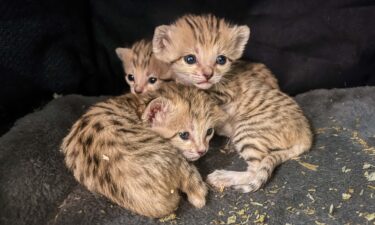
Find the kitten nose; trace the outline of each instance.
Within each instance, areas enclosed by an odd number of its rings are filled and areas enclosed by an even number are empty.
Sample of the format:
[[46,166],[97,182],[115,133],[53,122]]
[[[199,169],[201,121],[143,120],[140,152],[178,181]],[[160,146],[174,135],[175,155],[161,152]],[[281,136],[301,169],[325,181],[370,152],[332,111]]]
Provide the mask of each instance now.
[[141,94],[143,92],[143,88],[135,87],[134,90],[136,94]]
[[203,75],[208,81],[213,75],[212,71],[211,73],[204,73]]
[[205,76],[206,80],[209,80],[213,75],[213,69],[209,67],[205,67],[205,69],[204,67],[202,71],[204,78]]
[[204,149],[200,150],[198,150],[197,153],[201,156],[205,154],[206,152],[206,150]]

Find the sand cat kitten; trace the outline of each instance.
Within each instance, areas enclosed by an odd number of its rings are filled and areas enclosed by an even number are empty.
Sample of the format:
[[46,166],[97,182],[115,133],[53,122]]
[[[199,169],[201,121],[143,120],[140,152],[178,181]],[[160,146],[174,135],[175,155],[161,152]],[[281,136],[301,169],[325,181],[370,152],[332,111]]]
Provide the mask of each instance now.
[[193,85],[201,89],[205,89],[221,102],[221,107],[230,115],[230,120],[219,130],[220,134],[229,136],[236,150],[248,163],[248,170],[243,172],[217,170],[208,176],[208,183],[218,187],[225,187],[232,186],[245,192],[256,191],[267,181],[276,166],[286,160],[303,153],[310,148],[312,140],[309,124],[297,104],[293,99],[279,91],[276,79],[263,64],[245,64],[238,62],[231,70],[231,64],[242,55],[246,43],[249,35],[249,30],[247,26],[228,25],[224,20],[216,18],[212,15],[204,16],[195,16],[189,15],[180,18],[173,25],[156,27],[153,42],[153,50],[158,58],[172,64],[171,68],[177,80],[182,80],[184,84]]
[[220,100],[222,109],[228,113],[230,118],[221,133],[229,136],[232,143],[235,149],[246,161],[248,165],[247,171],[242,172],[221,170],[217,170],[208,175],[207,182],[216,187],[232,187],[247,192],[256,191],[267,182],[276,166],[289,159],[297,156],[309,150],[312,144],[312,133],[308,122],[298,104],[290,97],[279,90],[271,87],[262,80],[258,80],[247,74],[248,72],[232,74],[226,75],[224,81],[216,85],[208,91],[217,99]]
[[153,56],[151,41],[142,40],[133,44],[131,48],[116,48],[116,53],[119,58],[122,62],[125,73],[125,80],[129,85],[133,94],[143,94],[149,91],[153,91],[159,89],[163,79],[167,79],[169,76],[169,66],[164,62],[160,61]]
[[113,98],[95,105],[74,124],[70,132],[63,141],[61,148],[65,156],[66,165],[73,173],[75,178],[91,191],[102,194],[121,206],[142,215],[153,217],[162,217],[176,210],[180,199],[179,190],[186,193],[189,200],[196,208],[204,207],[207,188],[196,168],[188,163],[184,157],[195,160],[204,154],[208,149],[209,140],[213,137],[213,127],[222,116],[222,111],[212,103],[207,95],[192,88],[180,87],[168,85],[171,87],[159,89],[161,91],[141,97],[129,94]]
[[[173,72],[172,76],[176,81],[185,85],[193,85],[201,89],[208,89],[214,84],[219,82],[224,74],[230,70],[232,63],[241,57],[250,34],[249,27],[245,25],[241,26],[234,25],[227,22],[212,15],[205,15],[201,16],[191,15],[187,15],[179,18],[174,24],[158,26],[155,30],[153,40],[153,51],[156,58],[169,64]],[[270,82],[271,86],[278,88],[277,81],[271,73],[263,64],[257,64],[259,68],[254,71],[258,74],[266,77],[266,82]],[[240,68],[246,67],[246,63],[241,63]]]

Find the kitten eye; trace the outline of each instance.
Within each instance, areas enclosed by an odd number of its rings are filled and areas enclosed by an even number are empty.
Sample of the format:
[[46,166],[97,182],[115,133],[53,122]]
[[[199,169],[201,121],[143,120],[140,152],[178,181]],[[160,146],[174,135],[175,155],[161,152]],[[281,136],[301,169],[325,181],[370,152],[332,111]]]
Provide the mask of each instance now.
[[219,55],[216,59],[216,63],[220,65],[224,65],[226,63],[227,59],[224,55]]
[[209,128],[207,131],[207,134],[205,135],[210,136],[213,132],[213,128]]
[[127,77],[129,81],[134,81],[134,75],[130,74],[128,74]]
[[188,140],[189,138],[189,134],[190,136],[189,132],[185,132],[187,131],[183,132],[179,132],[179,135],[182,140]]
[[157,79],[158,78],[152,77],[151,76],[148,80],[149,83],[152,84],[156,83]]
[[190,64],[195,64],[196,63],[196,59],[195,55],[189,54],[191,55],[184,56],[184,60],[186,63],[192,65]]

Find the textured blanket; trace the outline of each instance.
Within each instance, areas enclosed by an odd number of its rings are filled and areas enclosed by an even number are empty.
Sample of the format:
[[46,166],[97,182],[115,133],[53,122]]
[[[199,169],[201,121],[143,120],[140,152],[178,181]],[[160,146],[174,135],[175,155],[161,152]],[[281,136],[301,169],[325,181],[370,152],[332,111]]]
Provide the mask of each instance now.
[[[28,115],[17,121],[13,128],[0,138],[0,224],[23,224],[27,225],[58,224],[183,224],[279,224],[372,224],[375,219],[375,86],[349,89],[317,90],[295,96],[298,102],[304,110],[314,129],[315,139],[314,145],[310,152],[297,159],[288,161],[277,168],[270,182],[262,189],[255,193],[242,194],[232,190],[216,191],[211,189],[206,207],[199,210],[192,207],[186,200],[182,201],[180,207],[174,215],[158,220],[150,219],[130,213],[100,196],[91,193],[75,181],[71,173],[65,168],[62,155],[59,151],[59,144],[73,123],[91,105],[105,98],[71,95],[54,100],[41,110]],[[221,137],[216,137],[211,145],[210,153],[197,162],[197,166],[204,177],[217,168],[240,170],[245,168],[244,162],[234,153],[227,153],[221,150],[227,141]]]

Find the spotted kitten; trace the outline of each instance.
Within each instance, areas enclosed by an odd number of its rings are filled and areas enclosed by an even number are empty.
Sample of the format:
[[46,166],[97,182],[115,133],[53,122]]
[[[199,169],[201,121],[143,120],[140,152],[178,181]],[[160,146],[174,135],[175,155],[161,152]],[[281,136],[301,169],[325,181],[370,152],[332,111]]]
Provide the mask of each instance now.
[[153,56],[152,45],[150,41],[142,40],[133,44],[131,48],[116,48],[116,53],[119,58],[122,62],[125,74],[125,80],[129,85],[133,94],[143,94],[149,91],[153,91],[159,89],[164,79],[168,79],[170,75],[169,74],[169,66],[164,62],[160,61]]
[[73,173],[75,178],[91,191],[99,193],[105,196],[121,206],[139,214],[156,218],[165,216],[177,209],[180,198],[179,191],[186,192],[189,202],[198,208],[204,207],[206,200],[207,188],[196,168],[185,159],[195,160],[205,154],[209,147],[209,141],[213,135],[213,128],[217,122],[223,118],[222,111],[210,99],[206,94],[193,88],[180,87],[169,83],[168,87],[163,88],[156,92],[141,97],[131,94],[116,97],[92,106],[73,126],[69,134],[64,138],[61,148],[65,156],[66,165]]
[[172,71],[175,75],[175,79],[186,85],[193,85],[199,88],[204,89],[220,102],[221,107],[230,117],[226,124],[218,132],[229,137],[235,149],[248,163],[247,171],[240,172],[223,170],[217,170],[207,176],[208,182],[212,185],[218,187],[232,187],[247,192],[256,191],[267,182],[275,167],[286,160],[299,155],[309,150],[312,143],[312,134],[307,120],[296,102],[278,89],[277,81],[267,68],[261,64],[248,64],[241,62],[235,62],[242,54],[249,35],[249,27],[232,25],[211,15],[201,16],[188,15],[181,18],[171,25],[156,28],[153,41],[153,50],[156,57],[171,64]]

